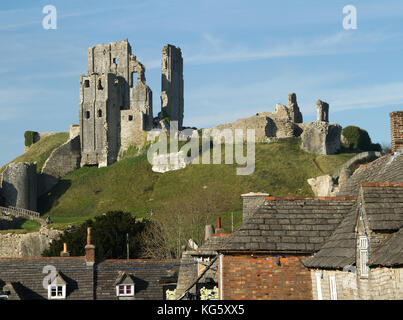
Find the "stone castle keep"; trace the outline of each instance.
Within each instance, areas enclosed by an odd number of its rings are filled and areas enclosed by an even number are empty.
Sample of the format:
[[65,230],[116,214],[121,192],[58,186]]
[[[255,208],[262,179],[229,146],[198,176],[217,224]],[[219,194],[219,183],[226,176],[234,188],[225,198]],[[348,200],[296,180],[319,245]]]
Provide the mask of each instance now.
[[120,42],[113,42],[106,45],[102,44],[88,48],[88,76],[81,75],[79,113],[81,149],[81,166],[90,165],[107,166],[117,160],[119,152],[125,150],[132,145],[144,145],[147,131],[159,126],[159,122],[166,118],[178,121],[178,130],[182,129],[184,107],[183,88],[183,61],[180,48],[170,45],[163,46],[162,55],[161,112],[157,118],[153,119],[152,90],[146,85],[145,68],[132,53],[131,47],[127,39]]

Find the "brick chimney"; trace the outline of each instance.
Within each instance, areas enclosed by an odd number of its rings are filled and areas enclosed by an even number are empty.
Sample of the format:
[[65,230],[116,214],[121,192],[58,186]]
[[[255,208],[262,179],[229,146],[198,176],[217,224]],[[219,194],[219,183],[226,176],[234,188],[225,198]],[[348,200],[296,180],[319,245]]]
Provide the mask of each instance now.
[[395,111],[388,114],[390,115],[391,123],[391,149],[392,153],[393,153],[399,150],[403,149],[403,111]]
[[63,243],[63,251],[60,252],[60,256],[63,257],[69,257],[70,255],[70,254],[67,250],[67,243]]
[[220,234],[224,233],[224,231],[222,227],[221,226],[221,217],[217,217],[217,227],[215,231],[216,234]]
[[95,262],[95,246],[91,244],[91,227],[87,228],[87,244],[85,247],[85,257],[87,266],[92,266]]

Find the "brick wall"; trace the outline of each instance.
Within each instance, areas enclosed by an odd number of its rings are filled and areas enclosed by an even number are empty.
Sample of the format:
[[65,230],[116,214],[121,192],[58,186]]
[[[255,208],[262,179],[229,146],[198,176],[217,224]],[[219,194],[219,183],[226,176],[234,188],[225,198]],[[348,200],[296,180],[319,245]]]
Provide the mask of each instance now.
[[247,254],[241,255],[224,255],[222,258],[222,288],[222,299],[247,300],[265,300],[284,299],[312,300],[312,285],[310,271],[304,267],[301,261],[308,257],[304,256],[290,256],[278,257],[279,266],[276,263],[276,256],[266,254],[256,255]]
[[392,153],[397,151],[401,149],[403,149],[403,111],[396,111],[390,113],[391,125],[391,137]]

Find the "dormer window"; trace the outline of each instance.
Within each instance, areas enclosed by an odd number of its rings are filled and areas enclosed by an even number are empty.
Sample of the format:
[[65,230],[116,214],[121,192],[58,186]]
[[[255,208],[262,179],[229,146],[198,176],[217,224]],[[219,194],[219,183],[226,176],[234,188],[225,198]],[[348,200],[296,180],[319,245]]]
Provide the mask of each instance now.
[[135,293],[135,285],[131,275],[130,275],[125,272],[121,271],[116,281],[115,280],[116,291],[116,295],[119,299],[119,297],[125,298],[123,297],[134,297]]
[[59,273],[60,272],[57,272],[55,277],[52,281],[48,281],[50,282],[48,286],[48,299],[65,299],[66,297],[66,283]]
[[117,288],[117,296],[134,296],[134,285],[129,285],[123,284],[125,285],[118,285]]

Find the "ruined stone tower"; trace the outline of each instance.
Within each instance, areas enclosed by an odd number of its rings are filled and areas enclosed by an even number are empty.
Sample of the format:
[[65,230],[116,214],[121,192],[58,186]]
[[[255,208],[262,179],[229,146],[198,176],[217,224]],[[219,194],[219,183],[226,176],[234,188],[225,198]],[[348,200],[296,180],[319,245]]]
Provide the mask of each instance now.
[[164,46],[162,52],[162,74],[161,97],[161,118],[169,117],[170,121],[178,121],[178,130],[182,130],[183,121],[184,105],[183,82],[183,62],[181,49],[177,47],[167,44],[169,45]]
[[316,105],[317,103],[317,121],[329,122],[329,104],[320,100],[317,100]]
[[[145,83],[145,68],[131,52],[131,47],[127,39],[120,42],[113,42],[106,45],[102,44],[88,48],[88,75],[81,78],[79,113],[81,145],[81,166],[90,165],[106,166],[116,161],[120,150],[125,150],[132,144],[140,144],[144,136],[144,130],[150,130],[152,126],[152,93],[150,89]],[[133,80],[133,73],[137,73],[137,79]]]

